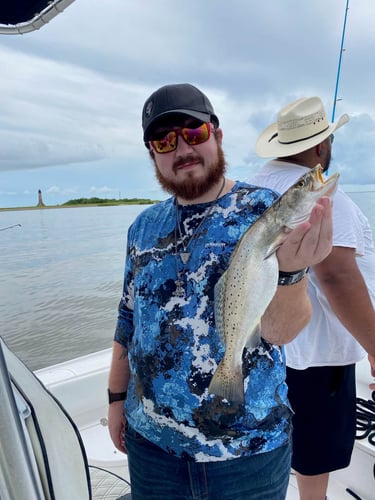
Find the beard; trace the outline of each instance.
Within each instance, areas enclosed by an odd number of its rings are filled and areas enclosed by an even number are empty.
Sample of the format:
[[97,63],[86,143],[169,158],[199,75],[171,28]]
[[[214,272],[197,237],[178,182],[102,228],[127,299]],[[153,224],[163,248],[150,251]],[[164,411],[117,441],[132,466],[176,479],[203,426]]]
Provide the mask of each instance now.
[[178,167],[183,165],[185,163],[199,159],[206,169],[206,174],[205,178],[198,181],[194,179],[194,174],[192,173],[183,181],[176,181],[164,177],[161,173],[157,166],[155,159],[153,159],[154,163],[156,176],[163,190],[174,196],[179,197],[188,201],[192,201],[202,196],[218,183],[219,181],[224,175],[226,171],[226,163],[223,150],[220,144],[217,144],[217,150],[218,156],[216,162],[209,164],[205,164],[204,159],[198,155],[189,155],[183,158],[182,158],[173,165],[173,171],[176,172]]
[[325,173],[328,171],[331,161],[331,150],[328,150],[327,155],[326,157],[324,166],[322,171]]

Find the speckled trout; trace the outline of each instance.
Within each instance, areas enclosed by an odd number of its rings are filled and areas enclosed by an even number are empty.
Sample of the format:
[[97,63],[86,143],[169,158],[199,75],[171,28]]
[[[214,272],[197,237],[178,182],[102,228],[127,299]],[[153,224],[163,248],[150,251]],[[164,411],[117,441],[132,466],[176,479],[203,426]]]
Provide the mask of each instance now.
[[309,218],[311,211],[317,200],[323,196],[332,196],[336,189],[339,174],[334,174],[324,181],[321,166],[317,165],[303,176],[270,206],[243,235],[237,244],[231,256],[229,266],[215,286],[215,322],[219,337],[225,347],[225,353],[214,374],[208,389],[209,393],[214,394],[230,402],[240,403],[244,402],[244,388],[242,368],[242,356],[245,347],[251,350],[260,343],[260,320],[276,292],[278,280],[278,265],[276,251],[283,242],[287,233]]

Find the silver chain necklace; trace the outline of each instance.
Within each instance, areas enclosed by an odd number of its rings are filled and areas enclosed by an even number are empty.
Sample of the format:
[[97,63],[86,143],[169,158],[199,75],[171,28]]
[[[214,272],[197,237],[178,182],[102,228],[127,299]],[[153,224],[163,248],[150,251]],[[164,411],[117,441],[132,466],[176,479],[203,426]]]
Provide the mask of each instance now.
[[[185,296],[184,285],[182,278],[185,268],[180,271],[179,268],[179,264],[178,255],[182,261],[183,267],[187,264],[190,258],[193,248],[191,244],[196,241],[199,231],[211,213],[216,202],[222,193],[225,185],[225,176],[219,191],[219,192],[211,205],[205,213],[201,221],[193,232],[191,237],[185,245],[179,221],[178,212],[178,202],[176,197],[176,209],[175,213],[176,217],[176,224],[174,234],[176,270],[177,274],[177,278],[175,281],[176,289],[173,295],[180,298]],[[183,252],[178,252],[178,247],[177,230],[178,228],[179,237],[183,248]]]

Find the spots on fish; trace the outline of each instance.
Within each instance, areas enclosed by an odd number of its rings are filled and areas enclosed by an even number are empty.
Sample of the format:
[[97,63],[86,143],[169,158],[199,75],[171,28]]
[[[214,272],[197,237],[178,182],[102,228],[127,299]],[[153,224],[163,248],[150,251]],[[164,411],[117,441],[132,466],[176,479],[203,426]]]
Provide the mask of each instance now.
[[337,183],[337,176],[333,176],[323,183],[321,176],[321,167],[317,166],[303,176],[268,208],[243,234],[232,253],[228,268],[215,286],[215,319],[218,335],[225,349],[225,353],[214,374],[208,389],[209,393],[217,395],[236,403],[243,403],[244,397],[241,356],[246,345],[254,346],[260,337],[260,320],[277,290],[278,265],[275,250],[280,243],[280,235],[284,233],[285,227],[293,227],[303,219],[308,217],[318,198],[331,191]]

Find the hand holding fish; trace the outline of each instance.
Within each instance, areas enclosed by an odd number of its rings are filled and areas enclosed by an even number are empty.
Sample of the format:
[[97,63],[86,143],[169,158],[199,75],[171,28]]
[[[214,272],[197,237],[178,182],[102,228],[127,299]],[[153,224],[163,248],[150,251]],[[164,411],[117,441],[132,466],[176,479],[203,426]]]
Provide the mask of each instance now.
[[278,286],[279,271],[297,271],[316,264],[322,260],[330,253],[332,246],[332,216],[330,198],[337,187],[338,173],[324,181],[321,174],[321,167],[318,165],[303,176],[267,209],[243,235],[232,254],[229,267],[221,277],[215,287],[215,318],[217,334],[226,348],[224,355],[215,372],[208,388],[209,392],[229,401],[241,404],[244,400],[244,391],[242,371],[242,356],[244,348],[252,349],[259,344],[261,336],[270,343],[281,345],[291,341],[307,323],[311,316],[311,305],[307,295],[305,278],[291,286]]
[[277,256],[279,264],[279,269],[283,271],[293,271],[314,265],[320,262],[330,254],[332,247],[332,217],[331,200],[327,197],[322,197],[317,202],[310,215],[309,220],[300,224],[293,230],[289,233],[277,252]]
[[[371,376],[374,377],[375,377],[375,356],[368,355],[368,359],[370,364]],[[370,390],[371,390],[375,391],[375,383],[370,383],[369,386]]]
[[[317,203],[310,216],[309,220],[296,227],[288,236],[277,252],[277,256],[280,270],[291,272],[315,265],[325,258],[332,250],[332,223],[331,202],[329,198],[321,198]],[[292,286],[279,286],[274,297],[262,317],[262,336],[269,342],[279,345],[286,344],[293,340],[311,319],[311,306],[308,298],[305,279]]]

